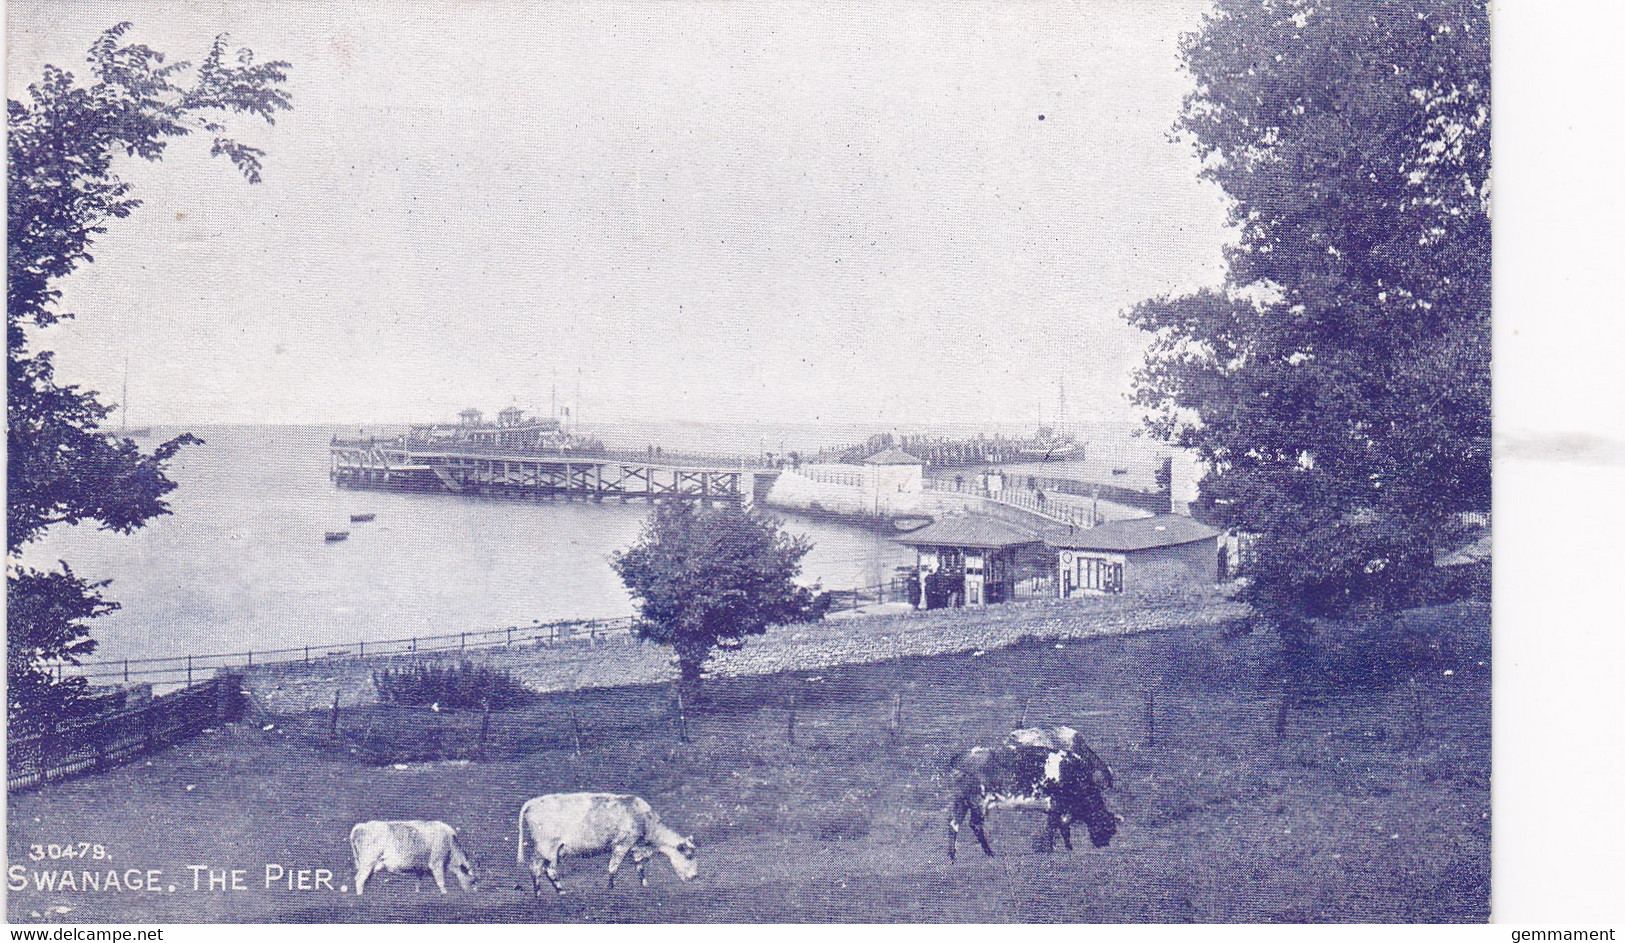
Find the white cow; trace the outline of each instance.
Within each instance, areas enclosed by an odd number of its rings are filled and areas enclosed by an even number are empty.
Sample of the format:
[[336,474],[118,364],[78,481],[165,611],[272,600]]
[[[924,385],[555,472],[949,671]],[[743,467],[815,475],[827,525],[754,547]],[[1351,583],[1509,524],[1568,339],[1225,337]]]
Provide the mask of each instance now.
[[465,891],[471,891],[475,883],[471,863],[457,841],[455,829],[441,821],[368,821],[357,824],[351,829],[350,841],[356,873],[355,890],[357,895],[363,894],[366,879],[377,872],[412,873],[419,876],[426,872],[432,875],[441,893],[447,893],[445,878],[448,869]]
[[558,865],[562,857],[608,854],[609,887],[613,888],[616,874],[628,853],[637,867],[641,884],[648,886],[644,863],[657,852],[664,855],[681,881],[691,881],[698,873],[693,840],[667,827],[644,799],[635,796],[600,793],[546,794],[525,802],[519,817],[518,864],[529,866],[533,879],[533,894],[540,896],[540,882],[544,874],[556,893],[565,893],[558,883]]

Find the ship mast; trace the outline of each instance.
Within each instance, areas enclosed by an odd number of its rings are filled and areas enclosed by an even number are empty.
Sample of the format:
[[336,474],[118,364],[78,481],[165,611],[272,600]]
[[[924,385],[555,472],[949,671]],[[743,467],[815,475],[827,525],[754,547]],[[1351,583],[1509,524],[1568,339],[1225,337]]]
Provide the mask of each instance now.
[[1067,431],[1067,408],[1064,378],[1058,380],[1059,388],[1056,423],[1056,432],[1058,437],[1064,437]]

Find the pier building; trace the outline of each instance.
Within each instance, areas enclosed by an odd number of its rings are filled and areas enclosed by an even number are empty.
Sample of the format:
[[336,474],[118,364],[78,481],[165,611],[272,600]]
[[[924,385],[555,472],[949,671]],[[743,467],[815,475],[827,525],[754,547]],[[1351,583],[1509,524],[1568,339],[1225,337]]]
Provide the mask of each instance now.
[[1006,602],[1014,597],[1016,585],[1025,571],[1045,568],[1048,564],[1041,537],[1030,530],[996,518],[973,514],[947,516],[929,525],[894,539],[915,549],[920,587],[918,609],[931,609],[955,606],[975,607]]

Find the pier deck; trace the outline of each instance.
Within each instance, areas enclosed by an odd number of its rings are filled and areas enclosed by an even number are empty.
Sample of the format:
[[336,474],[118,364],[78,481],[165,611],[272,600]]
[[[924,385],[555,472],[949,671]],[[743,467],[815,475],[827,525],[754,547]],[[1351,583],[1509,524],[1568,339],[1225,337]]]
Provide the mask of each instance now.
[[767,493],[780,472],[777,468],[753,467],[742,461],[736,467],[636,460],[612,456],[405,445],[394,441],[334,439],[330,448],[330,477],[339,487],[457,493],[525,498],[685,500],[752,505]]

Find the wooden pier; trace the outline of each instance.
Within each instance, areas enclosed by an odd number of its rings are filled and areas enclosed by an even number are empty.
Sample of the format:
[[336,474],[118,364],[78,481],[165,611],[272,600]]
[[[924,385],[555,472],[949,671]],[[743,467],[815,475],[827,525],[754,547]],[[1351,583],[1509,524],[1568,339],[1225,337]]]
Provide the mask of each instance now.
[[400,440],[333,440],[330,447],[330,477],[339,487],[499,496],[526,499],[602,500],[606,498],[656,500],[691,500],[751,506],[768,493],[780,470],[773,468],[747,466],[727,467],[635,460],[602,455],[561,454],[409,444]]

